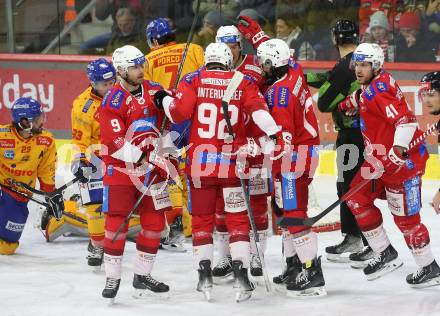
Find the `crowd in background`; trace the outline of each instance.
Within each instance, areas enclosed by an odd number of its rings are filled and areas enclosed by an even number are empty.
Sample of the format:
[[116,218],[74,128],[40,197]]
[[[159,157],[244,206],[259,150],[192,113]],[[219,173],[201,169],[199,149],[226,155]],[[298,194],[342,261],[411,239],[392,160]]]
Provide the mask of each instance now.
[[[235,24],[240,13],[249,16],[259,21],[263,28],[270,36],[282,39],[295,51],[298,60],[337,60],[337,53],[331,40],[330,27],[337,18],[348,18],[358,23],[360,28],[360,42],[376,42],[383,48],[387,61],[406,62],[440,62],[440,0],[384,0],[380,1],[368,0],[201,0],[200,4],[198,29],[192,41],[204,47],[214,41],[216,30],[223,25]],[[95,37],[81,44],[78,54],[111,54],[115,48],[127,44],[135,45],[146,53],[148,49],[145,38],[145,27],[148,22],[157,17],[167,17],[177,29],[178,40],[185,43],[198,1],[184,0],[177,1],[167,0],[97,0],[94,12],[97,19],[104,20],[111,16],[114,24],[109,32]],[[69,0],[78,13],[87,3],[83,0]],[[89,23],[86,18],[82,23]],[[251,48],[247,46],[248,54]]]

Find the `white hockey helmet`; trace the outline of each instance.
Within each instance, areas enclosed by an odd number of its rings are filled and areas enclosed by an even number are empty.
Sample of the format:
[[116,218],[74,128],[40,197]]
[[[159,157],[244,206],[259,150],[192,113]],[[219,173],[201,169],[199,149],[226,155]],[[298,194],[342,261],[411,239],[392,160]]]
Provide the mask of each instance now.
[[257,50],[257,54],[259,61],[260,65],[268,66],[276,68],[284,66],[289,63],[290,55],[290,51],[289,47],[286,42],[280,39],[271,39],[264,42],[259,46]]
[[384,56],[382,48],[378,44],[372,43],[363,43],[358,45],[353,53],[352,58],[352,62],[371,62],[373,70],[379,70],[383,67],[384,61]]
[[124,46],[116,49],[113,53],[112,58],[112,62],[117,71],[120,67],[122,71],[127,72],[129,67],[139,65],[143,65],[145,62],[145,57],[143,53],[137,48],[133,46],[129,45]]
[[217,30],[216,37],[216,42],[219,43],[227,43],[225,44],[232,43],[239,43],[241,47],[242,41],[242,36],[237,27],[232,25],[227,25],[229,26],[222,26]]
[[224,43],[211,43],[206,47],[205,52],[205,65],[212,64],[210,63],[215,63],[223,65],[227,67],[227,69],[232,69],[233,61],[233,56],[231,51],[229,47]]

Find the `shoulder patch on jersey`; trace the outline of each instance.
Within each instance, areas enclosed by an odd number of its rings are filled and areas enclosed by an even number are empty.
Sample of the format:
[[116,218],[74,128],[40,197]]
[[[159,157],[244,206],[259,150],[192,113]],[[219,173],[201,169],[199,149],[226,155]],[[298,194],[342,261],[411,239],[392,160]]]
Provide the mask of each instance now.
[[260,74],[262,73],[262,69],[259,67],[255,65],[251,64],[246,64],[244,68],[247,70],[249,70],[257,73]]
[[265,94],[265,98],[266,102],[268,105],[269,109],[272,109],[274,105],[274,101],[275,89],[276,88],[272,87],[270,89],[269,88]]
[[7,127],[3,127],[5,128],[0,128],[0,132],[11,132],[11,129]]
[[85,104],[82,110],[83,113],[87,113],[90,107],[93,103],[93,99],[89,99]]
[[147,80],[150,86],[155,87],[161,87],[160,83],[150,80]]
[[105,94],[101,103],[101,107],[104,107],[111,92],[111,90],[109,91]]
[[282,108],[286,107],[288,106],[289,96],[289,89],[286,87],[279,87],[277,95],[277,101],[278,99],[277,105]]
[[50,146],[52,142],[52,139],[50,137],[44,136],[37,136],[36,140],[36,144],[39,145]]
[[371,83],[363,92],[363,94],[370,102],[376,94],[376,93]]
[[196,71],[186,74],[183,78],[183,80],[189,83],[191,83],[194,77],[198,76],[200,74],[200,70],[196,70]]
[[379,81],[380,82],[375,82],[375,85],[379,93],[385,92],[388,91],[388,86],[385,82]]
[[13,139],[0,139],[0,148],[15,148],[15,140]]
[[112,96],[110,102],[110,107],[112,107],[116,109],[119,109],[122,103],[122,101],[124,97],[124,92],[121,90],[117,90]]
[[255,81],[256,83],[256,79],[249,75],[244,75],[243,80],[247,80],[254,83]]

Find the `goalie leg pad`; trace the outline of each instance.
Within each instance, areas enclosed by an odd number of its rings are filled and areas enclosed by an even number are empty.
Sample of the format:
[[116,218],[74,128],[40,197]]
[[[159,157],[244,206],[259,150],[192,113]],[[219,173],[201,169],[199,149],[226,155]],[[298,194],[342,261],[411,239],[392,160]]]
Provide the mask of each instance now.
[[99,205],[86,205],[87,219],[87,223],[89,235],[93,245],[96,246],[103,246],[104,236],[104,230],[105,218],[103,213],[96,211],[99,209]]

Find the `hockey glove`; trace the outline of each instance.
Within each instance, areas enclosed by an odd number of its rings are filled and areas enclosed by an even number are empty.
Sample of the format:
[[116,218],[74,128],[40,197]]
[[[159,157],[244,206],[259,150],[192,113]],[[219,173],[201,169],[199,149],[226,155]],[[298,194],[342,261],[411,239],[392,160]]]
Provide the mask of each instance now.
[[401,154],[400,151],[396,148],[400,148],[401,147],[393,146],[390,150],[387,156],[384,160],[383,162],[384,168],[384,173],[388,175],[392,175],[400,171],[401,169],[406,163],[408,156],[407,152],[403,151]]
[[97,167],[95,166],[87,160],[86,160],[84,156],[82,156],[78,159],[74,160],[73,164],[72,162],[71,170],[75,177],[79,179],[79,182],[83,183],[87,183],[91,178],[93,173],[97,171]]
[[344,112],[359,109],[360,95],[362,91],[361,89],[358,89],[348,96],[341,102],[339,103],[338,108],[340,111]]
[[154,103],[157,109],[158,108],[159,110],[163,110],[163,105],[162,103],[164,98],[170,95],[164,90],[158,90],[154,95]]
[[275,135],[271,135],[270,138],[274,141],[275,145],[275,149],[273,155],[274,156],[269,159],[273,160],[277,160],[281,158],[286,154],[291,152],[292,134],[288,132],[280,132]]
[[48,211],[50,215],[54,216],[58,221],[62,218],[64,209],[64,202],[63,198],[62,193],[58,193],[52,196],[47,196],[45,199],[48,205],[47,210]]
[[261,28],[258,22],[249,17],[245,16],[238,16],[238,28],[240,32],[252,45],[256,50],[260,44],[270,39]]

